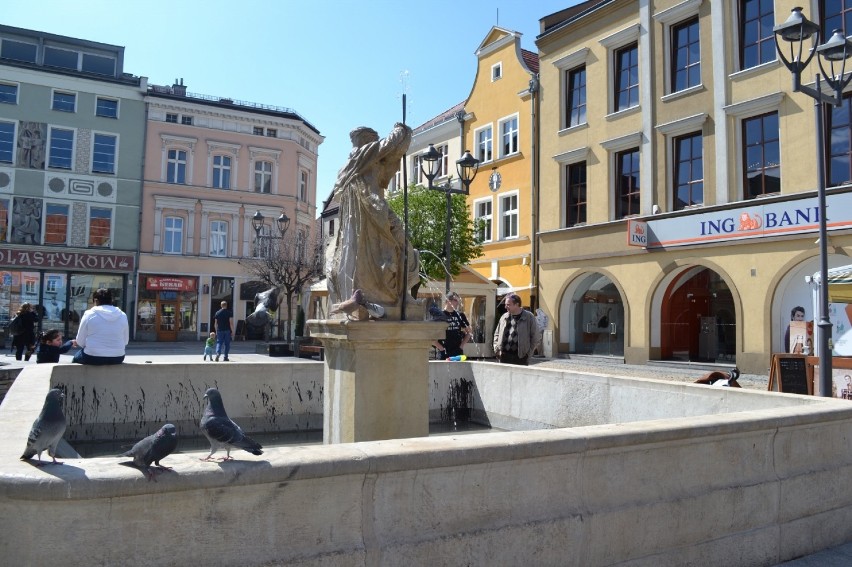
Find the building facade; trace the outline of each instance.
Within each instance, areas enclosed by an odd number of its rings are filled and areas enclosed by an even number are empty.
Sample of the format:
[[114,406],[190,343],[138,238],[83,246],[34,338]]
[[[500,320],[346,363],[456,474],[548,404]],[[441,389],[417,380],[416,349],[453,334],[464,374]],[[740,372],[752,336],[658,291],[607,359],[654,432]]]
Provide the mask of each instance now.
[[110,288],[124,310],[131,304],[139,241],[140,211],[146,79],[125,73],[123,47],[0,25],[0,277],[0,325],[25,301],[37,306],[42,328],[59,328],[73,337],[82,314],[92,303],[92,292],[99,287]]
[[[815,319],[809,276],[818,271],[818,246],[814,243],[818,229],[816,140],[812,99],[791,90],[791,75],[777,57],[772,28],[786,19],[794,3],[768,3],[757,0],[674,0],[652,3],[642,0],[591,1],[543,18],[538,39],[541,73],[539,288],[541,303],[553,320],[555,348],[564,353],[615,356],[638,364],[652,359],[736,363],[743,371],[766,373],[772,352],[784,351],[784,335],[793,307],[804,306],[807,319]],[[845,96],[842,108],[827,109],[829,266],[849,264],[852,225],[850,97]],[[838,5],[814,1],[809,17],[829,29],[841,27],[848,12]],[[817,66],[802,77],[809,84]]]
[[267,286],[252,280],[238,260],[262,254],[251,218],[258,212],[265,218],[260,237],[280,237],[275,221],[283,212],[291,221],[283,238],[297,242],[308,252],[315,235],[317,153],[323,138],[315,127],[293,110],[187,92],[182,80],[170,86],[150,85],[146,98],[148,110],[136,318],[134,322],[137,340],[196,340],[212,330],[212,319],[223,299],[232,307],[237,328],[254,309],[254,294]]

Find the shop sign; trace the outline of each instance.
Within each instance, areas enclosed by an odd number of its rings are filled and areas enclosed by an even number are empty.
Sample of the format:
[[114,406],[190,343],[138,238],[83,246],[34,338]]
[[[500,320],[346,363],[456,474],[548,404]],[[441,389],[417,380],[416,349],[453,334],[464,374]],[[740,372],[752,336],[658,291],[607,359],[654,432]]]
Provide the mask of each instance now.
[[647,222],[630,219],[628,221],[628,239],[627,243],[629,246],[646,247],[647,245]]
[[196,278],[186,277],[169,277],[147,276],[146,281],[146,290],[167,291],[196,291]]
[[[694,214],[677,218],[648,220],[646,234],[646,248],[657,248],[701,244],[721,241],[749,239],[770,236],[815,232],[819,225],[819,210],[817,196],[790,201],[759,203],[753,201],[751,206],[712,212]],[[852,228],[852,193],[827,195],[827,229],[832,230]],[[634,228],[628,221],[628,232]]]
[[0,248],[0,265],[8,267],[37,268],[43,268],[91,271],[133,272],[135,256],[119,254],[101,254],[64,251],[51,251],[34,249]]

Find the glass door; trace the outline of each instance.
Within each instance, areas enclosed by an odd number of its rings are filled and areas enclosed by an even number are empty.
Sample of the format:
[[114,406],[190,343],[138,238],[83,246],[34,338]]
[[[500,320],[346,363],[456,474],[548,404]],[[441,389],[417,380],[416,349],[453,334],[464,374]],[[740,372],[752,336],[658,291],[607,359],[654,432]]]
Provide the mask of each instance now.
[[178,304],[175,302],[159,302],[157,341],[175,341],[177,337],[177,332],[179,327],[180,321],[177,315],[177,308]]

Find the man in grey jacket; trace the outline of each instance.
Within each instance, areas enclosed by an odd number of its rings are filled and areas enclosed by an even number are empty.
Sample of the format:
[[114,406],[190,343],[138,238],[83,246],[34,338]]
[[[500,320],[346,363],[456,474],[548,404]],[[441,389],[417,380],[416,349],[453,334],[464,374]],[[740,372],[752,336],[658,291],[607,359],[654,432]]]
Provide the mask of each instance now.
[[499,362],[508,364],[523,365],[528,365],[530,356],[541,340],[541,332],[535,317],[528,311],[522,308],[521,299],[517,294],[511,293],[505,299],[506,312],[500,318],[493,339],[493,347]]

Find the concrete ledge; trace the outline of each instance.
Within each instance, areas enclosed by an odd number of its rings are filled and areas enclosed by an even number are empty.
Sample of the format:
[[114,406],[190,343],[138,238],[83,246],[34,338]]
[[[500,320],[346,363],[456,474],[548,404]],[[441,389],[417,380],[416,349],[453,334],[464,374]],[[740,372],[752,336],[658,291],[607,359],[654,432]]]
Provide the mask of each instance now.
[[[843,481],[852,471],[852,406],[847,401],[540,370],[533,373],[492,364],[432,363],[429,407],[446,402],[456,380],[473,380],[475,406],[489,415],[493,409],[518,421],[560,423],[618,417],[614,422],[546,429],[319,446],[271,448],[259,457],[236,454],[239,462],[200,463],[198,453],[174,454],[163,463],[176,468],[152,484],[136,469],[119,465],[120,458],[75,459],[41,469],[18,460],[31,424],[53,379],[71,385],[72,371],[61,366],[28,368],[0,407],[0,421],[6,441],[0,444],[0,552],[9,565],[50,564],[59,553],[67,564],[178,565],[261,565],[293,562],[315,565],[481,564],[592,565],[772,565],[852,539],[852,496],[843,495]],[[104,370],[78,379],[111,379],[110,388],[138,388],[136,372],[147,373],[145,416],[154,411],[153,387],[186,375],[196,392],[205,380],[233,390],[229,412],[265,412],[264,406],[252,406],[251,371],[236,363],[220,371],[230,374],[193,377],[192,369],[123,365],[124,379]],[[303,382],[307,367],[282,376],[280,383]],[[640,404],[652,401],[657,393],[657,404],[628,413],[627,397]],[[55,537],[46,545],[39,534],[73,534],[73,538]],[[605,396],[611,404],[590,404],[595,396]],[[213,372],[199,362],[198,373]]]

